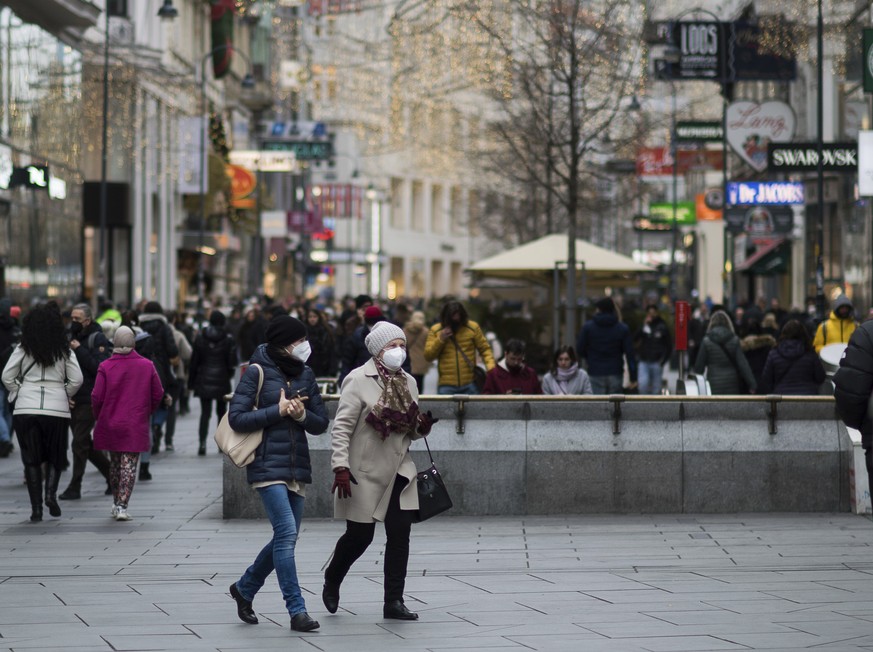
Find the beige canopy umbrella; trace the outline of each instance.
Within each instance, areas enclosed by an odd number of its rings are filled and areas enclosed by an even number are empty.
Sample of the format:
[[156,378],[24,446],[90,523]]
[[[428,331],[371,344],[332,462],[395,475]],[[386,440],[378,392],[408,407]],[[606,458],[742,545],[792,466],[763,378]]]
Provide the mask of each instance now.
[[[483,260],[471,266],[468,270],[479,276],[528,281],[543,284],[552,284],[555,267],[566,270],[568,237],[561,234],[551,234]],[[585,278],[587,286],[625,286],[638,284],[638,273],[656,271],[652,267],[638,263],[626,256],[592,244],[584,240],[576,239],[576,257],[580,265],[584,265]]]
[[[560,343],[560,313],[567,309],[566,298],[561,299],[561,295],[566,286],[568,236],[560,234],[552,234],[483,260],[468,268],[478,280],[487,277],[526,282],[549,286],[554,313],[552,328],[554,347]],[[588,291],[595,289],[602,292],[606,287],[623,287],[639,285],[639,273],[656,271],[652,267],[638,263],[628,257],[592,244],[584,240],[576,239],[576,257],[579,268],[577,272],[581,280],[576,299],[585,298]],[[565,333],[564,343],[574,343],[575,333]],[[569,318],[565,330],[570,329]]]

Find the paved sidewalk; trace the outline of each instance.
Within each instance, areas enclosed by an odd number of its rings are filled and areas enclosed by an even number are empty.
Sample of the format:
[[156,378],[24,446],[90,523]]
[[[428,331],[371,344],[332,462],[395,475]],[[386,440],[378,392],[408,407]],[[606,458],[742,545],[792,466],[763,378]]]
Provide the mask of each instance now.
[[110,502],[98,473],[89,467],[82,501],[62,501],[63,517],[32,525],[17,451],[0,465],[0,649],[77,652],[150,650],[221,651],[353,650],[381,652],[427,650],[664,651],[778,649],[873,650],[873,522],[851,514],[670,515],[467,518],[441,517],[414,528],[406,603],[422,617],[417,623],[386,621],[381,618],[381,550],[385,536],[377,531],[377,540],[343,585],[340,612],[330,616],[320,601],[321,571],[343,526],[328,520],[305,520],[296,555],[309,612],[322,623],[319,631],[302,635],[292,631],[275,581],[272,577],[254,602],[262,624],[250,627],[238,621],[227,589],[270,536],[267,522],[221,520],[220,458],[211,442],[206,458],[196,456],[196,417],[180,419],[174,454],[161,453],[152,460],[153,482],[138,483],[129,508],[134,520],[123,524],[109,519]]

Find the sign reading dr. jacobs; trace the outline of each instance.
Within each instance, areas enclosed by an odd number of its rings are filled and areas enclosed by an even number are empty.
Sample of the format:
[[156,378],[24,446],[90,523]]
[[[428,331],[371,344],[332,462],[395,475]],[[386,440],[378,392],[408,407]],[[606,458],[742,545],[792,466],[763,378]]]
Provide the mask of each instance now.
[[728,182],[727,187],[727,203],[732,206],[743,205],[749,206],[754,205],[791,205],[804,203],[804,184],[797,182],[774,182]]

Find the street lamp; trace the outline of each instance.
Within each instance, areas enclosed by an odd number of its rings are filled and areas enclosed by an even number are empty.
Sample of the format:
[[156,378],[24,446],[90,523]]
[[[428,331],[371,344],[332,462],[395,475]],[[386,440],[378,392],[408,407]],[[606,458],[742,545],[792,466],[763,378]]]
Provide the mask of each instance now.
[[[200,196],[199,219],[198,272],[198,313],[202,314],[205,295],[205,251],[206,194],[207,190],[206,141],[207,122],[206,101],[206,61],[215,54],[229,49],[242,57],[251,70],[251,60],[241,52],[234,49],[232,44],[225,43],[217,46],[202,56],[201,63],[201,81],[200,85],[201,105],[200,158]],[[250,89],[255,87],[255,79],[248,71],[241,82],[242,89]]]
[[[107,179],[108,157],[108,121],[109,99],[109,62],[110,40],[110,13],[108,3],[104,7],[104,24],[105,30],[103,73],[102,87],[103,93],[101,135],[101,168],[99,202],[99,252],[97,297],[101,299],[105,298],[107,291],[107,215],[108,193]],[[172,0],[164,0],[164,4],[158,12],[157,16],[166,22],[171,21],[178,16],[178,12],[173,5]]]

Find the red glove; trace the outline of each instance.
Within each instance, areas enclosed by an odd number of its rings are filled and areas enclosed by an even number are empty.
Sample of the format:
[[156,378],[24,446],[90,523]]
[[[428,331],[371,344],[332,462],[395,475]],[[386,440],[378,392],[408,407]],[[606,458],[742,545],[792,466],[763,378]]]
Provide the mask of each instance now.
[[348,469],[340,469],[335,472],[335,478],[331,489],[331,493],[336,491],[339,498],[351,498],[351,483],[355,482],[353,477]]
[[439,421],[439,419],[433,417],[431,411],[429,410],[425,413],[419,413],[418,418],[418,433],[426,437],[431,431],[433,425]]

